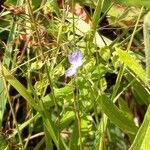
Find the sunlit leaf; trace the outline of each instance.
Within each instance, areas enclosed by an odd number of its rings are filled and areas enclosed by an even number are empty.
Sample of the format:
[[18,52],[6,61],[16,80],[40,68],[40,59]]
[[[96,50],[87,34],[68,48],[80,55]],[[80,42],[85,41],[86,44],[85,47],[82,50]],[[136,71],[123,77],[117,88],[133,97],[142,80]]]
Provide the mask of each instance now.
[[132,57],[127,51],[124,51],[118,48],[116,48],[116,50],[119,56],[121,61],[123,61],[126,66],[140,79],[145,83],[146,83],[146,73],[144,69],[142,67],[137,61],[137,60]]

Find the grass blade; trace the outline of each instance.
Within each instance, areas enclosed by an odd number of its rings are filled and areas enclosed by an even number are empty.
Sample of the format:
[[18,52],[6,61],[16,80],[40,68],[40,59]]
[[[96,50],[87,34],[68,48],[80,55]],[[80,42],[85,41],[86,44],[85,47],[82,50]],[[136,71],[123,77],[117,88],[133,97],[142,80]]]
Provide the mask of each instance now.
[[111,121],[123,130],[128,133],[135,134],[137,131],[137,127],[135,126],[133,121],[132,121],[126,116],[114,105],[112,101],[111,101],[107,98],[102,98],[101,101],[101,105],[102,109],[104,112],[108,117]]

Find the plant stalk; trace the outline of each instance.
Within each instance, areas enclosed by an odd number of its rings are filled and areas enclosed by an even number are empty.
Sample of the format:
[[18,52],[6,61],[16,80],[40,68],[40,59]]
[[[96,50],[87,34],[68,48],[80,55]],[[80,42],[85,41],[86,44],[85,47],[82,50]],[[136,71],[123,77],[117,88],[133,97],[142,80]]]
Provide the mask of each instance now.
[[144,20],[144,26],[143,30],[144,34],[144,40],[145,50],[146,64],[146,79],[149,86],[150,84],[150,11],[145,15]]

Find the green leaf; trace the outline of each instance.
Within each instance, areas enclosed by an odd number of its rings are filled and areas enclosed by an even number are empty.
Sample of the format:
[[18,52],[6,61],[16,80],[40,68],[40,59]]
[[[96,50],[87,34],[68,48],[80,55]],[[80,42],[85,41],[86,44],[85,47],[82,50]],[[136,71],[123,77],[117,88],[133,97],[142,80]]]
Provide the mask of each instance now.
[[[147,88],[143,86],[139,81],[135,80],[133,84],[132,83],[133,89],[133,93],[134,91],[136,95],[137,93],[138,99],[140,104],[143,103],[147,105],[149,105],[150,103],[150,98],[149,94],[150,96],[150,91],[146,89]],[[125,76],[128,81],[131,82],[134,78],[130,72],[125,75]]]
[[69,126],[67,125],[71,125],[70,124],[75,118],[75,113],[72,111],[67,111],[63,116],[61,120],[60,121],[59,127],[61,130]]
[[34,70],[32,71],[37,70],[38,70],[42,68],[44,64],[41,60],[37,60],[39,61],[36,61],[32,63],[31,64],[31,70]]
[[126,51],[124,51],[118,48],[116,48],[116,50],[120,58],[129,69],[133,72],[134,72],[135,75],[145,83],[146,83],[146,79],[145,76],[146,78],[146,73],[144,69],[142,67],[137,61],[138,60],[136,60]]
[[129,119],[125,114],[124,116],[124,113],[118,109],[112,101],[111,101],[105,96],[106,97],[102,97],[101,100],[101,105],[102,109],[104,112],[113,123],[123,130],[128,133],[135,134],[137,132],[137,128],[134,123],[134,122]]
[[121,98],[119,98],[118,103],[119,101],[119,106],[120,110],[124,113],[122,114],[126,115],[132,122],[133,116],[130,110],[129,109],[128,105],[126,104],[128,103],[124,102],[126,101]]
[[150,145],[149,138],[150,140],[150,106],[149,106],[145,115],[144,121],[143,122],[139,130],[138,131],[138,132],[129,150],[144,150],[149,149]]
[[69,149],[74,150],[78,150],[79,149],[78,138],[79,136],[78,125],[77,121],[75,121],[72,135],[70,141],[69,145]]

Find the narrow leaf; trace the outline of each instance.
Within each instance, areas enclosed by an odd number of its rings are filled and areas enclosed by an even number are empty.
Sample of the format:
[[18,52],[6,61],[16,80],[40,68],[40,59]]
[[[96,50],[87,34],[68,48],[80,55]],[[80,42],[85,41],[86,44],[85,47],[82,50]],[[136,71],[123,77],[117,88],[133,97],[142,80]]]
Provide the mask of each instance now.
[[150,145],[149,138],[150,140],[150,106],[149,106],[146,113],[144,120],[139,130],[138,131],[138,132],[134,140],[132,145],[131,146],[129,150],[144,150],[149,149]]
[[137,132],[137,128],[134,123],[134,122],[130,120],[127,116],[123,114],[123,112],[118,109],[112,101],[111,101],[106,97],[107,98],[102,97],[101,101],[101,105],[102,109],[104,112],[113,123],[126,132],[129,133],[135,134]]
[[145,76],[146,78],[146,73],[145,71],[139,63],[126,51],[124,51],[118,48],[116,48],[116,50],[120,58],[131,71],[140,79],[145,83],[146,83],[146,79]]

